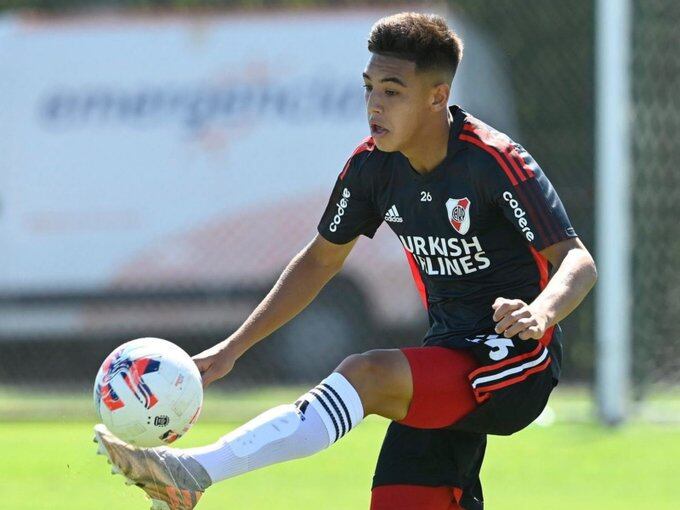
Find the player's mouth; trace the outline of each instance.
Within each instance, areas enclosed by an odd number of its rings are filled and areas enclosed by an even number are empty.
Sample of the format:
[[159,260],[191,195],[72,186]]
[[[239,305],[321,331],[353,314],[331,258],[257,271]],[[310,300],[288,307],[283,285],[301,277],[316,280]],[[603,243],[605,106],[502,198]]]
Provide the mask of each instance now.
[[378,124],[373,122],[370,123],[370,128],[371,136],[374,138],[378,138],[384,136],[389,133],[389,130]]

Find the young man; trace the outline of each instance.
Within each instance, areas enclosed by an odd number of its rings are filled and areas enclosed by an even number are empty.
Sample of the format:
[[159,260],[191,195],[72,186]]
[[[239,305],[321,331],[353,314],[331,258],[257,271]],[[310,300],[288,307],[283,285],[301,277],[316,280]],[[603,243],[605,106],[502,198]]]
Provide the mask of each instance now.
[[448,108],[452,80],[462,54],[462,43],[438,16],[404,13],[379,20],[372,29],[367,46],[372,55],[363,74],[370,136],[357,147],[340,174],[315,238],[291,261],[268,296],[230,338],[194,358],[207,385],[228,373],[240,355],[302,311],[340,269],[360,234],[371,237],[384,220],[400,238],[429,316],[430,327],[420,348],[377,350],[347,357],[328,378],[293,403],[274,408],[207,447],[184,450],[134,448],[116,439],[101,424],[96,427],[96,439],[115,467],[154,498],[176,509],[192,509],[208,485],[260,467],[313,454],[341,439],[371,413],[392,419],[379,458],[373,483],[372,510],[476,510],[484,507],[479,476],[487,434],[512,434],[531,423],[544,407],[560,371],[561,350],[559,321],[573,311],[592,287],[597,276],[593,259],[575,234],[557,194],[538,165],[522,147],[455,106]]

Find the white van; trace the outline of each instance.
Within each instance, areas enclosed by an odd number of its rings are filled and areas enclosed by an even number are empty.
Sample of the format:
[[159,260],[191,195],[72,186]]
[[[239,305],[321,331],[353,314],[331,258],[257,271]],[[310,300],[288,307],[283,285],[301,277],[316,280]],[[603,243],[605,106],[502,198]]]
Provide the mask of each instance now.
[[[365,42],[372,23],[387,12],[368,9],[196,16],[122,16],[47,18],[11,16],[0,19],[0,318],[0,342],[28,340],[53,335],[92,340],[104,335],[181,334],[199,329],[227,332],[243,320],[294,254],[311,239],[336,178],[349,154],[367,133],[361,74],[368,57]],[[294,371],[302,356],[312,357],[322,372],[344,352],[362,348],[367,337],[425,320],[399,241],[383,225],[373,241],[361,239],[338,280],[311,309],[289,325],[277,356]],[[466,55],[454,85],[453,100],[499,129],[515,134],[513,100],[502,64],[484,38],[462,20],[452,21],[466,41]]]

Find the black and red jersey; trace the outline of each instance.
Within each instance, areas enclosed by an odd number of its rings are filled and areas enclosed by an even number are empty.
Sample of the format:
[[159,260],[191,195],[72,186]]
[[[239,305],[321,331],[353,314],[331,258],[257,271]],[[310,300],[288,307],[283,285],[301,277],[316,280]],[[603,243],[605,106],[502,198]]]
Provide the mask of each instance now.
[[[318,228],[320,234],[331,243],[344,244],[361,235],[372,237],[381,223],[386,222],[402,243],[418,289],[428,312],[430,326],[423,344],[463,348],[470,347],[474,340],[493,333],[492,304],[497,297],[518,298],[530,303],[547,284],[550,269],[547,260],[540,253],[544,248],[576,235],[557,193],[537,163],[524,148],[454,105],[451,109],[453,117],[446,159],[428,174],[420,174],[413,169],[405,156],[398,152],[387,153],[379,150],[370,138],[365,139],[353,153],[339,177]],[[551,329],[541,343],[548,346],[553,339],[555,331]]]

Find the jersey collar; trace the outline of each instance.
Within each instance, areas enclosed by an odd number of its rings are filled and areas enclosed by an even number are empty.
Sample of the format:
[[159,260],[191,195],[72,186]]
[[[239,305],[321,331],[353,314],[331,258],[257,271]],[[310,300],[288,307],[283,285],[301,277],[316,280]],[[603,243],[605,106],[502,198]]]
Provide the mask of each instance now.
[[461,108],[457,105],[453,105],[449,107],[450,114],[451,112],[453,119],[449,134],[448,151],[446,156],[452,155],[466,147],[459,139],[459,136],[462,130],[465,119],[468,114]]

